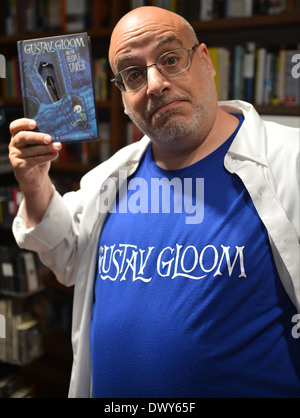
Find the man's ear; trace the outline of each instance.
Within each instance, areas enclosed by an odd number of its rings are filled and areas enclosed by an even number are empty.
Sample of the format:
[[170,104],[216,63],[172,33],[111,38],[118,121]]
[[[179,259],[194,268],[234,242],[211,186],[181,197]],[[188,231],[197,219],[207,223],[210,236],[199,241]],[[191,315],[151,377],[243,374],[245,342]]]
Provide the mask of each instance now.
[[201,43],[197,49],[197,51],[202,59],[203,59],[209,69],[214,77],[215,77],[216,73],[216,71],[213,64],[207,47],[206,44],[202,43]]

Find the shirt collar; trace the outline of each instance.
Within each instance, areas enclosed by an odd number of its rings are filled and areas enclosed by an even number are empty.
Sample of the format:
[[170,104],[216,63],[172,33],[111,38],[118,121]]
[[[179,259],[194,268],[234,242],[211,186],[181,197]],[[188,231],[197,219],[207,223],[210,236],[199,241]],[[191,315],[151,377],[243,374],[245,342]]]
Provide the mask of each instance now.
[[243,114],[245,119],[241,127],[229,149],[228,155],[243,160],[250,160],[259,164],[267,165],[266,154],[266,143],[265,139],[266,135],[264,123],[252,105],[246,102],[240,101],[230,101],[226,102],[220,102],[219,104],[226,112]]

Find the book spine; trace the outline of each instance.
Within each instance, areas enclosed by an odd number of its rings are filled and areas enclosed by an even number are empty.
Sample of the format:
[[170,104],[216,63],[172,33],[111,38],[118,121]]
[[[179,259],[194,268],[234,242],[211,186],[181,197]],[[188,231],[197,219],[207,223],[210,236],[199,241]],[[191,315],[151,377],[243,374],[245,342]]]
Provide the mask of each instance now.
[[199,19],[203,21],[209,21],[213,19],[214,3],[214,1],[213,0],[209,0],[203,1],[205,0],[200,0],[200,12]]
[[234,49],[234,60],[233,81],[233,90],[232,97],[234,100],[241,99],[243,96],[243,71],[244,51],[244,47],[240,45],[236,45]]
[[257,52],[257,66],[255,88],[255,103],[258,105],[262,105],[264,101],[264,92],[265,78],[266,58],[266,54],[267,52],[265,48],[259,48]]
[[[19,41],[17,42],[17,46],[19,61],[19,72],[21,88],[21,93],[23,97],[24,95],[24,87],[26,83],[25,71],[23,60],[23,41]],[[26,117],[28,116],[27,101],[23,100],[23,106],[24,116]]]
[[253,43],[249,43],[247,47],[247,52],[245,53],[244,60],[244,96],[245,100],[251,103],[253,102],[254,96],[254,88],[255,66],[255,46]]

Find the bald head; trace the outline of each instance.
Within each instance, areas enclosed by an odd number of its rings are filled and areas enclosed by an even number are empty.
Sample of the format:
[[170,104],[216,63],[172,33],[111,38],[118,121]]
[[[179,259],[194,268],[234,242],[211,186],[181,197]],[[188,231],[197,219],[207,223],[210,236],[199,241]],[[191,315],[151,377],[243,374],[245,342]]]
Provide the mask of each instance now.
[[130,54],[130,44],[141,44],[151,41],[154,42],[159,35],[162,40],[162,36],[165,32],[165,40],[173,38],[179,40],[185,39],[192,44],[197,43],[197,37],[192,27],[184,18],[173,12],[161,8],[149,6],[134,9],[122,17],[115,27],[111,37],[109,53],[109,59],[111,67],[114,72],[118,71],[118,56],[126,54]]

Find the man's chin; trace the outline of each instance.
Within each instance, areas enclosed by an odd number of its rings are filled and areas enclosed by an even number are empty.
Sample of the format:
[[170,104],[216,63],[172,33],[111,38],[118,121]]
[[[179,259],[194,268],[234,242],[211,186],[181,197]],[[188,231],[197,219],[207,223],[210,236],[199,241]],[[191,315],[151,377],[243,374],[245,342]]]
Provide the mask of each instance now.
[[153,125],[160,123],[166,123],[166,119],[171,123],[176,121],[176,119],[180,119],[183,117],[182,113],[178,111],[178,109],[173,108],[169,108],[171,109],[161,110],[157,112],[153,115],[151,120]]

